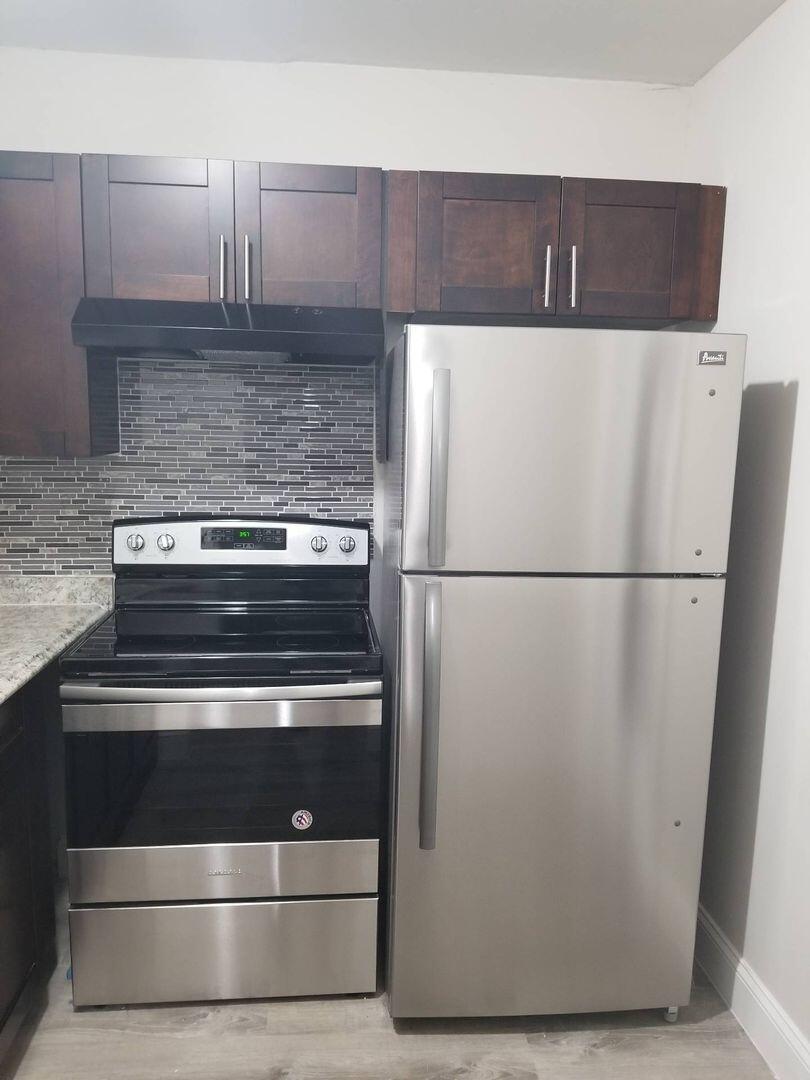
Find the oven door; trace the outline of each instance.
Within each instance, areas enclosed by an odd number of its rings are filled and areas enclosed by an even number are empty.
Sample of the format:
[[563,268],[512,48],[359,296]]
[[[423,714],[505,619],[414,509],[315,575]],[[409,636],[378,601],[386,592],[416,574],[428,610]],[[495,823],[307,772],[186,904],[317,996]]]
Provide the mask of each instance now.
[[72,904],[86,904],[365,894],[377,892],[379,840],[383,817],[381,774],[381,683],[373,680],[296,686],[142,687],[77,682],[63,684],[62,693],[67,776],[69,889]]

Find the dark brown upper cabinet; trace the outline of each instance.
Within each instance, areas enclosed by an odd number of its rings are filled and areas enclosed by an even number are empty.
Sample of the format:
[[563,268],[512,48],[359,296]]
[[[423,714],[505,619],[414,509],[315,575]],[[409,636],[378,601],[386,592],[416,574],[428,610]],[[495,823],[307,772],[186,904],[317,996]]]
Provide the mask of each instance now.
[[467,313],[545,315],[597,321],[616,318],[664,321],[687,319],[709,321],[717,318],[726,189],[699,185],[508,175],[392,171],[386,174],[386,306],[391,312],[433,311]]
[[235,300],[234,199],[233,162],[192,158],[82,155],[82,191],[86,284],[87,296],[188,301]]
[[84,291],[79,156],[38,153],[0,152],[0,336],[0,454],[37,456],[83,455],[91,452],[87,365],[84,350],[73,346],[69,322]]
[[567,178],[563,179],[557,315],[666,319],[716,319],[725,190],[692,184]]
[[372,308],[381,306],[382,173],[380,169],[254,162],[235,162],[236,253],[236,300],[272,304]]
[[[388,280],[388,306],[390,310],[444,311],[466,313],[554,313],[556,298],[560,192],[560,177],[495,174],[420,172],[416,182],[415,223],[406,222],[402,204],[413,203],[411,174],[391,173],[387,194],[387,230],[389,239]],[[412,276],[415,284],[411,294],[409,282]],[[409,239],[415,233],[415,246]]]

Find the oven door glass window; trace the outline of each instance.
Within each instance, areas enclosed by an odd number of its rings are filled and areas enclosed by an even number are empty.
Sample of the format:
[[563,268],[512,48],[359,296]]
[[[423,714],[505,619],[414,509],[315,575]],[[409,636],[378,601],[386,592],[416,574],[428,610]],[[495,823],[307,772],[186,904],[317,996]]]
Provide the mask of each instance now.
[[381,727],[208,730],[136,732],[73,733],[65,735],[68,802],[68,847],[78,848],[375,838],[380,836],[382,817],[381,794]]

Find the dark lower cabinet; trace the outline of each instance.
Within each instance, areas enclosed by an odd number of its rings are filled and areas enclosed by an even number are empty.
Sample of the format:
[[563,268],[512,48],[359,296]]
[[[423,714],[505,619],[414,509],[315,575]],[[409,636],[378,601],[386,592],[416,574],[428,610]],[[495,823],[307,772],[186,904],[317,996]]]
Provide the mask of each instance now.
[[15,1035],[55,963],[54,887],[55,844],[49,809],[53,802],[50,786],[58,764],[53,750],[59,744],[58,677],[53,665],[0,705],[0,1072]]
[[11,1009],[35,963],[36,947],[32,866],[27,803],[27,785],[24,732],[21,727],[15,730],[5,744],[0,744],[0,1023]]
[[86,289],[88,296],[186,301],[234,300],[234,257],[233,162],[220,160],[83,154],[81,163]]
[[373,308],[381,306],[382,174],[380,169],[262,162],[235,162],[236,278],[236,300],[268,304]]
[[86,455],[92,451],[91,393],[85,351],[72,345],[70,321],[78,301],[84,292],[79,159],[76,155],[0,152],[0,387],[0,454],[38,456]]

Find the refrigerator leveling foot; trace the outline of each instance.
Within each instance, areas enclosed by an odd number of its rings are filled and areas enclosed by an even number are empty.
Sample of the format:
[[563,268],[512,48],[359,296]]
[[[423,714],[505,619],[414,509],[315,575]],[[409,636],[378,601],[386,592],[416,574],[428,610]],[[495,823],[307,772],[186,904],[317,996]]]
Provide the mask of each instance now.
[[665,1009],[664,1014],[665,1020],[670,1023],[676,1023],[679,1015],[679,1006],[670,1006]]

